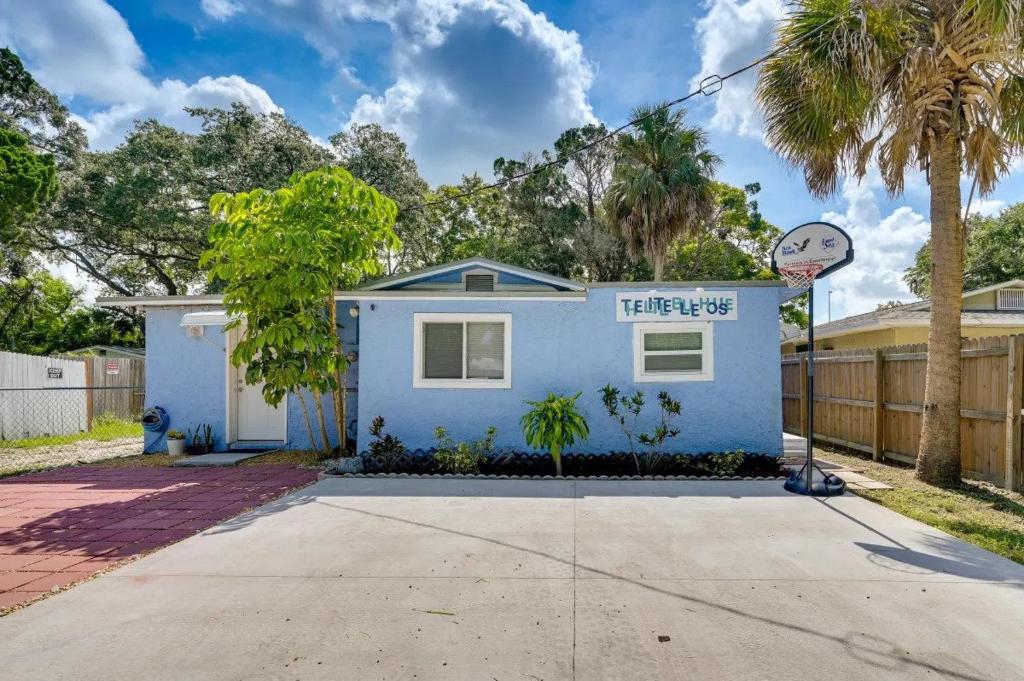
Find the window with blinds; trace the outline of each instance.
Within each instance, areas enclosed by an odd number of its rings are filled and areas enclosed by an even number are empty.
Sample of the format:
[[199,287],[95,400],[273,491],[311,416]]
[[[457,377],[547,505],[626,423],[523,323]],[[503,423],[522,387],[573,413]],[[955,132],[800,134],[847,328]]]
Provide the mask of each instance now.
[[417,314],[416,321],[415,357],[417,366],[413,386],[420,387],[510,387],[510,360],[507,347],[510,336],[510,315],[471,314]]
[[698,380],[712,380],[712,323],[652,323],[634,325],[634,376],[637,381],[646,382]]

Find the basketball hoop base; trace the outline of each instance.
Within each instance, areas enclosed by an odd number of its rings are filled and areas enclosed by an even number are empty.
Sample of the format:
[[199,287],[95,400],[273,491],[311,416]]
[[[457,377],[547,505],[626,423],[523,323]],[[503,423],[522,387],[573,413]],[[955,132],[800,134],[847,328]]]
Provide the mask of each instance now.
[[815,466],[816,470],[822,474],[820,480],[814,476],[809,490],[805,474],[806,464],[799,470],[791,474],[784,484],[784,489],[792,493],[810,496],[823,497],[840,496],[845,492],[846,486],[845,481],[835,475],[826,472]]

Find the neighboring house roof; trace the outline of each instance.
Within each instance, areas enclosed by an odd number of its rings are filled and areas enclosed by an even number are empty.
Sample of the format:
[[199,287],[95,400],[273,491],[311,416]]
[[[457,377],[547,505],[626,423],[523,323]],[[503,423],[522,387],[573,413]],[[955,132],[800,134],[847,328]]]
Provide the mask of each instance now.
[[[831,322],[815,325],[815,338],[826,338],[855,333],[898,327],[929,326],[931,301],[927,299],[851,316]],[[964,309],[961,316],[961,326],[970,327],[1007,327],[1024,326],[1024,311],[992,310],[980,310]],[[966,299],[1006,288],[1024,288],[1024,280],[1015,279],[997,284],[964,292],[962,297]],[[783,338],[782,342],[796,341],[802,342],[807,340],[807,333],[805,329],[796,337]]]
[[106,345],[97,344],[67,351],[62,354],[78,355],[121,356],[131,358],[145,358],[145,349],[124,346]]
[[799,337],[805,330],[794,324],[788,323],[780,323],[780,341],[784,342],[790,339]]

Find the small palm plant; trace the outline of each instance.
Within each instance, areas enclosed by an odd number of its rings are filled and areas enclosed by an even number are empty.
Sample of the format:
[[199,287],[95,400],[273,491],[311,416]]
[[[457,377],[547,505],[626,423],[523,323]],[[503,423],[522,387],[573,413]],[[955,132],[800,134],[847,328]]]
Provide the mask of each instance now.
[[577,409],[576,402],[582,393],[578,392],[572,397],[550,393],[544,401],[525,401],[532,408],[522,416],[521,423],[526,441],[530,447],[548,450],[555,464],[557,476],[562,476],[561,455],[563,449],[587,438],[589,434],[589,428],[584,417]]

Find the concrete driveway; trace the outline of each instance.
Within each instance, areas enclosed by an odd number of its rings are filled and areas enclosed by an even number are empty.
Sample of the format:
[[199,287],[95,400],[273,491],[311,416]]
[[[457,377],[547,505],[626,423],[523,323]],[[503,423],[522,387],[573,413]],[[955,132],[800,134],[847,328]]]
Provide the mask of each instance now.
[[5,681],[24,679],[457,679],[506,681],[580,679],[638,680],[693,679],[991,679],[1024,679],[1024,568],[853,496],[823,501],[784,494],[778,482],[609,482],[328,479],[0,620],[0,653]]

